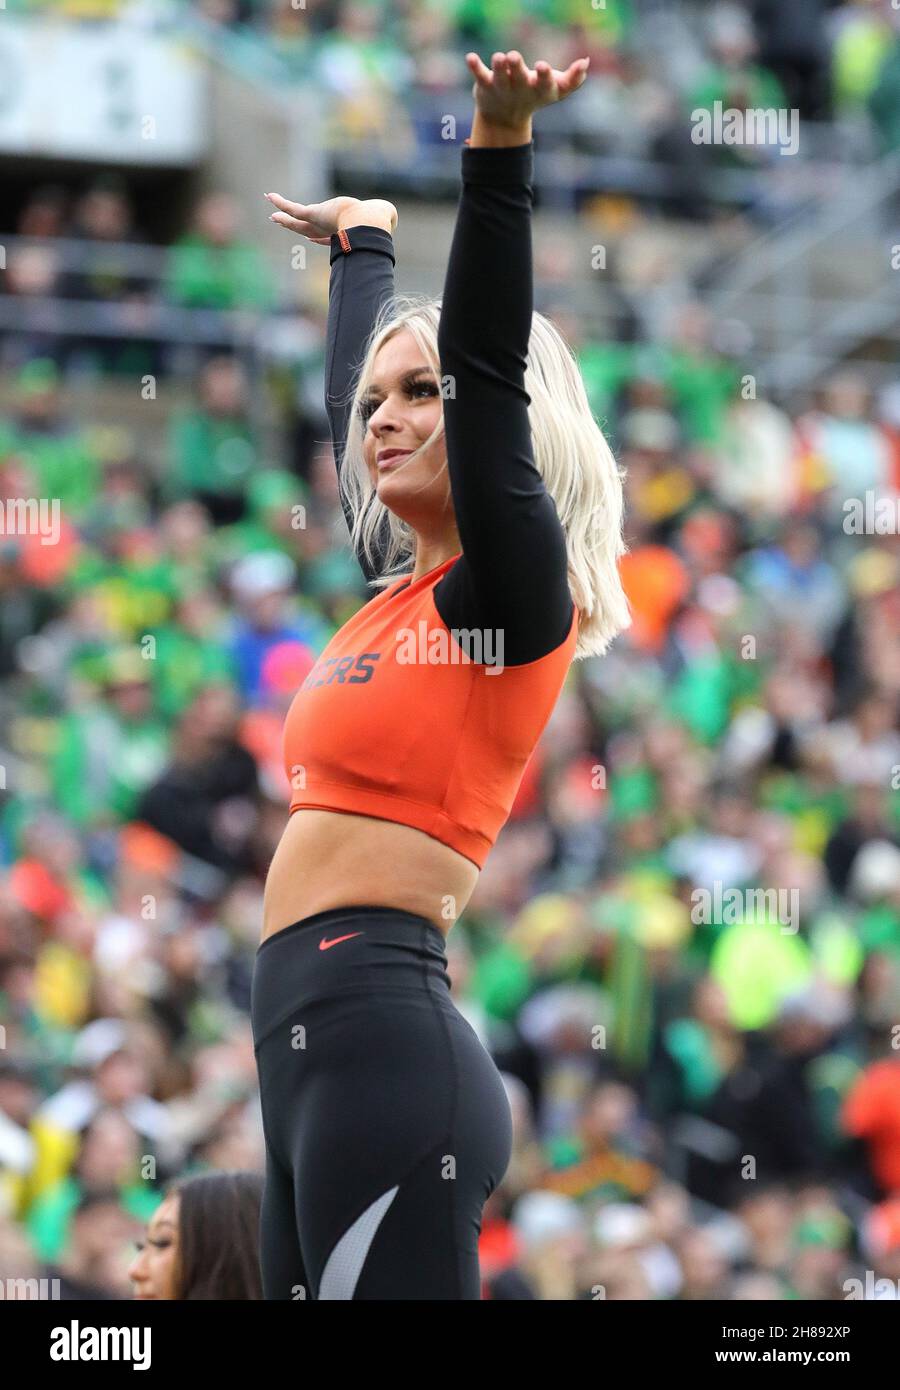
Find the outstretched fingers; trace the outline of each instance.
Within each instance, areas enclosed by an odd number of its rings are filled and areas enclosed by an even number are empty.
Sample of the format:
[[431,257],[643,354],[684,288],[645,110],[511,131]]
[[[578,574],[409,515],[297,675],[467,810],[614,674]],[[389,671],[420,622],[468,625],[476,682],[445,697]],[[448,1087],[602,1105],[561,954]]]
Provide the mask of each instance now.
[[330,237],[324,237],[316,234],[316,228],[309,222],[294,218],[284,213],[277,212],[270,215],[270,221],[286,229],[297,232],[309,239],[320,244],[330,243]]
[[590,61],[588,57],[574,60],[565,71],[555,70],[550,63],[543,60],[536,62],[533,70],[528,67],[521,53],[516,50],[493,53],[489,69],[475,52],[466,54],[466,62],[477,83],[498,92],[515,92],[525,88],[531,89],[542,105],[554,100],[563,99],[581,86],[586,78]]
[[572,62],[566,72],[557,74],[557,87],[560,98],[567,96],[581,85],[586,78],[590,60],[586,57]]
[[551,64],[545,61],[541,60],[535,63],[536,84],[535,84],[537,92],[542,95],[548,95],[552,93],[554,77]]
[[319,225],[312,217],[316,205],[303,205],[290,201],[275,193],[271,193],[263,195],[276,209],[270,216],[270,221],[288,230],[294,231],[319,244],[330,244],[330,236],[323,236]]
[[495,86],[500,90],[508,90],[511,85],[512,76],[507,54],[502,52],[495,52],[492,57],[492,71]]
[[489,84],[492,79],[492,73],[482,61],[477,53],[471,52],[466,55],[466,62],[474,76],[479,82]]
[[272,203],[274,207],[280,211],[285,212],[296,218],[304,219],[305,215],[312,210],[312,206],[293,202],[276,193],[268,193],[263,196]]

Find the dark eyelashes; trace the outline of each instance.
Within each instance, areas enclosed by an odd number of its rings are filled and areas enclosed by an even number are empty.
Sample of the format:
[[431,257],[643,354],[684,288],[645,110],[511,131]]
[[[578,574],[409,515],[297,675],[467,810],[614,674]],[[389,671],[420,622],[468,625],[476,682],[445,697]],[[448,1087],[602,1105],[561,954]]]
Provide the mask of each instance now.
[[[406,387],[405,391],[408,396],[414,396],[418,393],[423,392],[430,397],[437,397],[439,393],[438,387],[435,383],[427,381],[421,381]],[[369,400],[364,400],[359,407],[358,413],[361,420],[365,424],[381,402]]]
[[[432,382],[422,381],[407,387],[405,392],[409,396],[415,396],[418,392],[423,392],[430,397],[435,397],[439,394],[436,384]],[[361,403],[359,410],[361,421],[366,422],[378,407],[379,402],[368,400]]]

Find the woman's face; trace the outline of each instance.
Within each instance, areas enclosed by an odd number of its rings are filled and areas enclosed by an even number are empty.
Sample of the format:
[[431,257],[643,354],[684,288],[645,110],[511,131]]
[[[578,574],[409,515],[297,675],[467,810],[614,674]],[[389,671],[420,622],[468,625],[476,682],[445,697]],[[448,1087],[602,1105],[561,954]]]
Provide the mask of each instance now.
[[95,1188],[107,1185],[120,1185],[129,1181],[137,1164],[139,1147],[136,1132],[121,1112],[110,1112],[97,1118],[85,1138],[79,1161],[79,1171],[82,1181],[87,1185]]
[[425,442],[442,418],[442,402],[439,382],[424,360],[423,354],[409,330],[401,330],[385,343],[376,355],[368,397],[362,408],[365,424],[364,453],[366,466],[380,501],[399,517],[413,525],[422,517],[434,518],[452,510],[445,441],[442,435],[412,464],[406,464],[402,455],[390,463],[378,457],[391,449],[411,453]]
[[176,1284],[179,1247],[179,1197],[172,1194],[160,1204],[148,1224],[147,1235],[127,1273],[134,1286],[135,1300],[174,1300],[176,1296]]

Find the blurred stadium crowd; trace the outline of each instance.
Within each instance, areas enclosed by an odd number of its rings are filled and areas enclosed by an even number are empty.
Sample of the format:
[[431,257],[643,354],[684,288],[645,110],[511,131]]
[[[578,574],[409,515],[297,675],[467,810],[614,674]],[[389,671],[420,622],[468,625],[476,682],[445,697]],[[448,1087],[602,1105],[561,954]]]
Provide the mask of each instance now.
[[[417,93],[447,94],[471,86],[460,78],[462,55],[472,47],[549,53],[560,68],[588,53],[592,60],[592,82],[578,108],[567,109],[564,120],[575,121],[583,148],[670,159],[678,153],[673,123],[678,114],[721,100],[725,106],[796,107],[805,119],[872,122],[875,148],[884,151],[900,147],[900,41],[892,0],[725,0],[699,5],[690,0],[442,0],[219,0],[5,0],[7,12],[68,17],[86,22],[112,20],[158,29],[195,20],[240,41],[250,62],[254,43],[286,78],[312,80],[330,107],[331,143],[350,146],[376,137],[396,146],[408,136],[424,143],[441,141],[439,122],[419,123],[409,99]],[[730,149],[729,158],[754,161],[759,151]]]
[[[635,622],[605,658],[577,664],[525,776],[511,817],[447,946],[457,1002],[504,1072],[516,1118],[514,1161],[486,1211],[481,1252],[487,1299],[840,1299],[867,1270],[900,1293],[900,564],[895,526],[847,527],[847,499],[900,498],[900,396],[841,368],[808,397],[765,400],[737,356],[724,353],[704,308],[688,298],[652,338],[636,323],[621,341],[595,342],[571,310],[555,316],[578,356],[592,405],[626,470],[628,554],[622,568]],[[0,428],[0,497],[60,500],[57,543],[5,527],[0,554],[0,1277],[58,1276],[65,1297],[128,1298],[130,1247],[174,1175],[261,1167],[263,1153],[248,1006],[265,871],[284,824],[289,788],[279,754],[288,703],[327,640],[366,597],[346,543],[321,396],[324,319],[321,299],[301,316],[302,371],[290,352],[265,363],[209,348],[192,365],[194,401],[166,418],[156,468],[109,408],[89,417],[68,388],[78,378],[152,380],[172,365],[166,338],[7,333],[0,349],[12,379]],[[320,81],[359,92],[362,71],[440,85],[458,71],[456,52],[486,43],[540,52],[543,25],[580,55],[588,30],[563,0],[392,6],[388,28],[369,5],[209,0],[197,7],[218,24],[250,26],[302,62],[312,45]],[[756,6],[769,47],[739,59],[761,93],[785,89],[811,115],[867,107],[886,145],[900,142],[900,35],[881,4]],[[4,290],[142,307],[148,284],[114,248],[139,239],[127,189],[105,181],[75,199],[52,187],[31,196],[15,230],[29,241],[7,269]],[[275,337],[285,329],[276,284],[225,195],[207,195],[165,256],[159,292],[169,305],[260,314]],[[611,0],[591,15],[598,95],[612,113],[637,110],[646,74],[628,46],[631,6]],[[56,263],[54,239],[74,235],[110,249],[77,276]],[[54,8],[89,18],[121,11],[128,1],[64,0]],[[808,12],[804,50],[791,48],[784,17]],[[734,75],[726,53],[710,48],[724,96]],[[731,6],[712,38],[749,32]],[[797,905],[788,922],[755,888]],[[742,890],[742,911],[727,911],[726,890]]]

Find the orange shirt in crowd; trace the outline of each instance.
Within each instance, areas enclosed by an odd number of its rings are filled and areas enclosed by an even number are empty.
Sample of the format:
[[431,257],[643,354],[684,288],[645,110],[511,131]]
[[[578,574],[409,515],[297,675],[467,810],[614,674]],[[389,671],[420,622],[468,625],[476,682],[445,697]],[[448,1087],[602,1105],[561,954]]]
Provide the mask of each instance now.
[[887,1059],[870,1065],[863,1073],[846,1098],[842,1116],[843,1127],[850,1135],[867,1140],[873,1172],[880,1184],[889,1192],[900,1191],[900,1060]]

